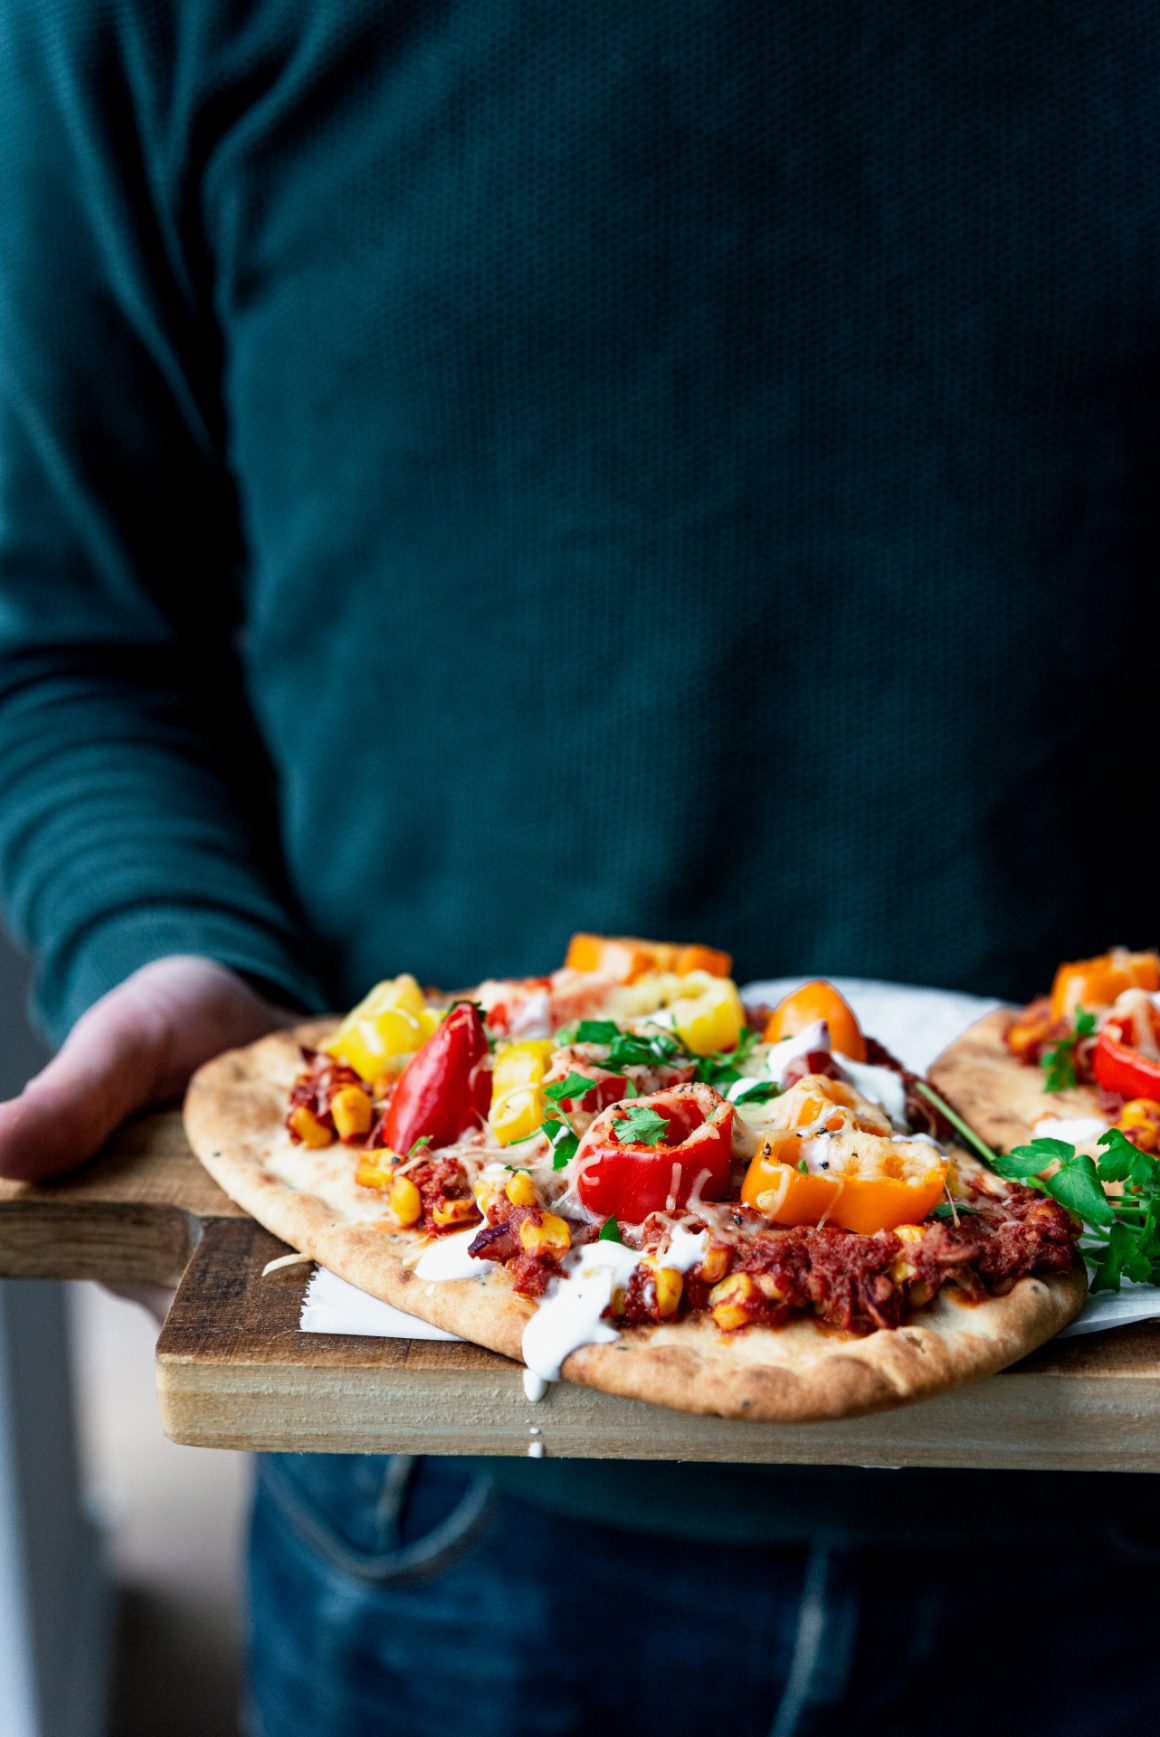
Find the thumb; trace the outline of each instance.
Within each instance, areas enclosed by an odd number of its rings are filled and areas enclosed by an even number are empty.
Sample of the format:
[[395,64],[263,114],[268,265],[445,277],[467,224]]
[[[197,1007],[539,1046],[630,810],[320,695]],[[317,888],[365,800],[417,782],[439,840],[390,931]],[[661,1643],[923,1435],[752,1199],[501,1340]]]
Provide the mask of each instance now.
[[139,970],[95,1004],[80,1019],[57,1056],[25,1088],[19,1097],[0,1106],[0,1176],[35,1181],[72,1169],[96,1154],[119,1124],[135,1111],[178,1094],[198,1065],[221,1051],[293,1022],[297,1015],[266,1000],[234,973],[210,960],[182,956],[159,960]]

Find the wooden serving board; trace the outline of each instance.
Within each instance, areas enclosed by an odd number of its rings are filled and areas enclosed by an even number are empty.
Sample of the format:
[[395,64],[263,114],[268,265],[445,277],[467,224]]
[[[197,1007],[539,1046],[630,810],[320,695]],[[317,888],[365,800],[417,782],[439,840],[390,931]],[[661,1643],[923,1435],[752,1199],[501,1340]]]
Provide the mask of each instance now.
[[304,1264],[261,1278],[264,1264],[287,1249],[232,1204],[197,1162],[185,1141],[178,1110],[141,1116],[126,1126],[100,1158],[69,1178],[37,1186],[0,1181],[0,1277],[93,1279],[178,1286],[157,1350],[157,1379],[163,1425],[174,1440],[195,1445],[277,1451],[406,1452],[524,1455],[537,1442],[552,1456],[873,1465],[1160,1471],[1160,1322],[1150,1322],[1048,1346],[1009,1371],[941,1398],[866,1418],[807,1425],[748,1423],[686,1415],[563,1382],[536,1406],[524,1396],[521,1366],[475,1346],[300,1333],[297,1324],[309,1270]]

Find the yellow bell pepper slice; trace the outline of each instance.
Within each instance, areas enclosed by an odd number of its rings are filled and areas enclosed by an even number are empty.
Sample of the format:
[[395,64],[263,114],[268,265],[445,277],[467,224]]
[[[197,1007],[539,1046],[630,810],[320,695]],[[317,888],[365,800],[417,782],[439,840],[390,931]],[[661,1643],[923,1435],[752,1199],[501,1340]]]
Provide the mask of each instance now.
[[514,1042],[497,1050],[493,1070],[492,1097],[489,1118],[491,1129],[502,1144],[508,1145],[533,1134],[544,1120],[545,1108],[541,1083],[548,1069],[555,1046],[550,1038]]
[[737,989],[732,980],[697,973],[686,980],[689,989],[696,988],[696,993],[683,995],[671,1004],[674,1029],[689,1050],[698,1056],[735,1048],[745,1024],[745,1015]]
[[387,1071],[395,1059],[413,1053],[425,1043],[440,1022],[443,1010],[427,1008],[421,988],[413,976],[406,974],[379,983],[346,1017],[335,1034],[323,1047],[325,1052],[350,1066],[369,1084]]

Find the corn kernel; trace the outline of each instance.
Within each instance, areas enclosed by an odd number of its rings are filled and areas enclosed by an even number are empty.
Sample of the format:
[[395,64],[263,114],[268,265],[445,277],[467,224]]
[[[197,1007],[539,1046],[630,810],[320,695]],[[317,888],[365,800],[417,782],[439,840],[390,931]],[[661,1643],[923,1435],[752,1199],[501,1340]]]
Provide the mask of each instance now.
[[550,1212],[543,1214],[538,1224],[531,1218],[523,1220],[519,1227],[519,1238],[522,1246],[527,1252],[538,1255],[545,1254],[556,1254],[565,1252],[571,1247],[571,1237],[568,1225],[561,1217]]
[[321,1148],[333,1143],[334,1136],[331,1130],[317,1118],[307,1106],[301,1104],[291,1112],[289,1119],[289,1126],[301,1143],[311,1148]]
[[653,1256],[645,1256],[641,1263],[653,1276],[657,1310],[660,1319],[664,1319],[674,1314],[679,1306],[683,1292],[684,1282],[682,1274],[676,1269],[661,1267]]
[[356,1183],[360,1186],[384,1190],[388,1188],[394,1178],[394,1167],[398,1160],[398,1155],[388,1148],[366,1150],[360,1154],[355,1176]]
[[730,1249],[721,1245],[711,1245],[707,1251],[699,1266],[699,1275],[703,1281],[713,1285],[725,1277],[730,1263]]
[[336,1092],[330,1101],[330,1109],[339,1138],[344,1139],[365,1136],[370,1130],[373,1114],[372,1098],[358,1086],[346,1086]]
[[901,1224],[893,1227],[894,1233],[903,1243],[912,1245],[920,1243],[925,1235],[925,1230],[921,1225],[913,1224]]
[[721,1330],[728,1331],[745,1326],[752,1317],[755,1310],[755,1305],[761,1294],[759,1286],[751,1275],[742,1273],[729,1276],[711,1290],[708,1300],[714,1321]]
[[517,1206],[531,1206],[537,1203],[537,1190],[531,1177],[526,1171],[513,1174],[507,1182],[504,1191],[509,1202]]
[[387,1201],[395,1221],[402,1227],[407,1228],[419,1221],[422,1211],[422,1202],[419,1189],[408,1176],[395,1176],[387,1191]]
[[434,1223],[442,1227],[467,1224],[479,1220],[479,1211],[474,1198],[459,1198],[446,1201],[432,1209],[432,1218]]

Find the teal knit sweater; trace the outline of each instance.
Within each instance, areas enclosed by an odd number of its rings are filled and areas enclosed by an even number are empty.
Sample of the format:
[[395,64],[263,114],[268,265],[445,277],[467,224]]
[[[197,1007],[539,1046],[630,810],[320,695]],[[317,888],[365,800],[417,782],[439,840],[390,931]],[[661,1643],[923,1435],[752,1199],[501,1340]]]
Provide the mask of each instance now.
[[349,1003],[375,976],[405,970],[443,984],[551,968],[574,927],[701,939],[734,951],[741,975],[838,971],[1024,995],[1043,985],[1058,957],[1154,934],[1157,810],[1139,796],[1137,763],[1153,734],[1148,672],[1158,624],[1156,467],[1160,414],[1160,14],[1144,1],[1097,9],[1078,0],[753,5],[752,0],[356,0],[332,6],[296,0],[3,0],[0,44],[0,884],[13,927],[40,957],[38,1008],[54,1036],[129,970],[166,951],[206,952],[309,1006]]

